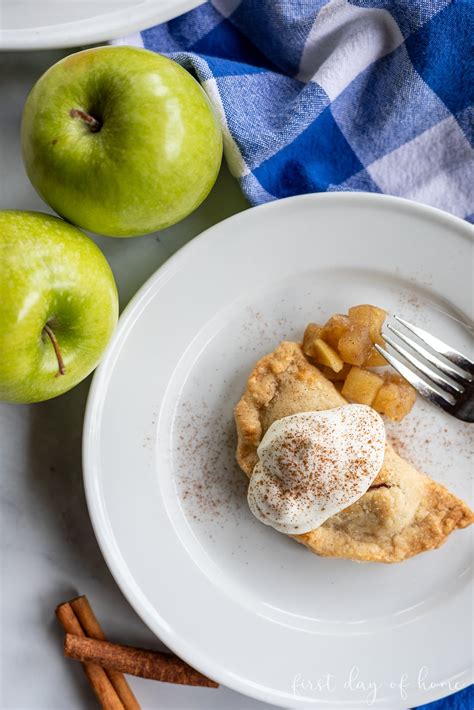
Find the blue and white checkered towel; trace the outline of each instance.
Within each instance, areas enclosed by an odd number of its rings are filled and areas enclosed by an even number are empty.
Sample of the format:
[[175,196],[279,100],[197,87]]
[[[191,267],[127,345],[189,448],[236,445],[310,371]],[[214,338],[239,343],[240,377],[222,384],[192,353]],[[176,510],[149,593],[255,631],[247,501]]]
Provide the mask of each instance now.
[[118,41],[167,54],[197,75],[220,117],[225,139],[225,154],[232,173],[239,178],[244,193],[253,205],[299,193],[326,191],[370,191],[402,196],[435,206],[474,221],[473,77],[474,0],[214,0],[178,18]]

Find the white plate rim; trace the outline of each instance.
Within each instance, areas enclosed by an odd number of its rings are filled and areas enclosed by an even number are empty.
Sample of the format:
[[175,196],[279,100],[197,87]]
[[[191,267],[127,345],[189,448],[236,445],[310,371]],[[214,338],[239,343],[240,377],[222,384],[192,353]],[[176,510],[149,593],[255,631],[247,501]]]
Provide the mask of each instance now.
[[0,50],[26,50],[67,48],[103,42],[146,29],[160,23],[165,22],[203,4],[206,0],[169,0],[165,8],[160,7],[160,3],[155,0],[146,0],[137,5],[131,3],[131,7],[113,11],[76,21],[25,29],[0,29]]
[[[118,326],[101,363],[94,374],[86,405],[83,433],[83,471],[86,500],[94,532],[107,565],[119,587],[133,608],[151,630],[174,652],[199,671],[231,689],[264,702],[281,704],[281,698],[244,681],[225,669],[207,665],[199,649],[188,645],[186,639],[177,636],[155,609],[150,606],[136,584],[129,579],[122,568],[114,545],[107,537],[101,514],[100,505],[94,494],[95,471],[94,456],[94,436],[97,431],[103,393],[109,381],[110,365],[119,354],[120,346],[127,334],[127,330],[139,315],[142,308],[153,294],[156,284],[167,276],[191,250],[196,248],[225,222],[238,221],[245,214],[271,210],[283,202],[301,203],[309,201],[364,203],[368,208],[372,205],[394,205],[442,222],[447,226],[463,231],[466,238],[474,243],[474,233],[470,224],[459,218],[436,208],[399,197],[361,192],[314,193],[289,197],[257,206],[231,216],[204,231],[182,247],[161,266],[141,287],[126,306],[120,317]],[[425,692],[424,703],[430,703],[444,696],[444,691],[434,688]],[[331,702],[331,707],[349,707],[346,701]]]

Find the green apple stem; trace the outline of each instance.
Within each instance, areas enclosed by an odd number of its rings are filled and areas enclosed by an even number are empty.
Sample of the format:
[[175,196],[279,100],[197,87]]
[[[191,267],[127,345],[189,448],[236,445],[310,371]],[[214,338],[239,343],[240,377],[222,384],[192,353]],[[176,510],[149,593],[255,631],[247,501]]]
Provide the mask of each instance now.
[[45,323],[44,329],[50,340],[54,349],[58,363],[58,372],[56,376],[63,375],[65,374],[65,367],[60,348],[59,344],[53,331],[49,325]]
[[69,111],[70,116],[73,118],[77,118],[85,122],[92,133],[99,131],[101,127],[101,123],[95,118],[89,114],[84,111],[74,108]]

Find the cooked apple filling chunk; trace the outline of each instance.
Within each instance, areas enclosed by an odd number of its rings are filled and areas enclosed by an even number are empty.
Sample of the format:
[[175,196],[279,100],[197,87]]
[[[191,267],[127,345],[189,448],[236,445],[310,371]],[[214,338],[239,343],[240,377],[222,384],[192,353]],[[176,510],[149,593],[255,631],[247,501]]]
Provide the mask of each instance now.
[[412,386],[399,375],[391,373],[386,373],[385,378],[385,382],[379,390],[373,403],[373,407],[380,413],[385,415],[395,421],[400,421],[410,412],[414,405],[416,398],[416,391]]
[[371,406],[379,412],[396,421],[400,421],[412,408],[416,398],[416,391],[399,375],[375,372],[368,368],[383,367],[388,364],[375,348],[376,344],[383,346],[382,328],[387,314],[385,310],[368,304],[362,304],[350,308],[347,314],[335,314],[322,326],[311,322],[305,330],[302,349],[307,358],[318,367],[342,394],[349,401]]
[[312,360],[317,364],[323,365],[336,373],[342,370],[344,366],[344,362],[336,351],[320,337],[321,328],[315,324],[309,324],[305,332],[303,342],[303,352]]
[[372,406],[379,391],[384,384],[384,379],[379,375],[354,365],[347,376],[342,389],[342,395],[347,399],[352,402],[368,405]]

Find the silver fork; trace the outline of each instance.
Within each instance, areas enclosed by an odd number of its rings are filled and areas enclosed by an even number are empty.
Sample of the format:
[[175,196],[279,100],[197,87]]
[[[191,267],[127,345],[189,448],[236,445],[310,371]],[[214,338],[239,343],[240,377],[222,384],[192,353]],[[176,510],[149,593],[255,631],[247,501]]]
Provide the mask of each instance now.
[[421,395],[453,416],[467,422],[474,422],[474,362],[461,353],[420,327],[416,326],[397,316],[393,316],[394,320],[403,326],[403,330],[387,322],[386,328],[397,337],[397,340],[385,332],[383,336],[385,342],[412,367],[410,369],[400,358],[376,344],[375,348]]

